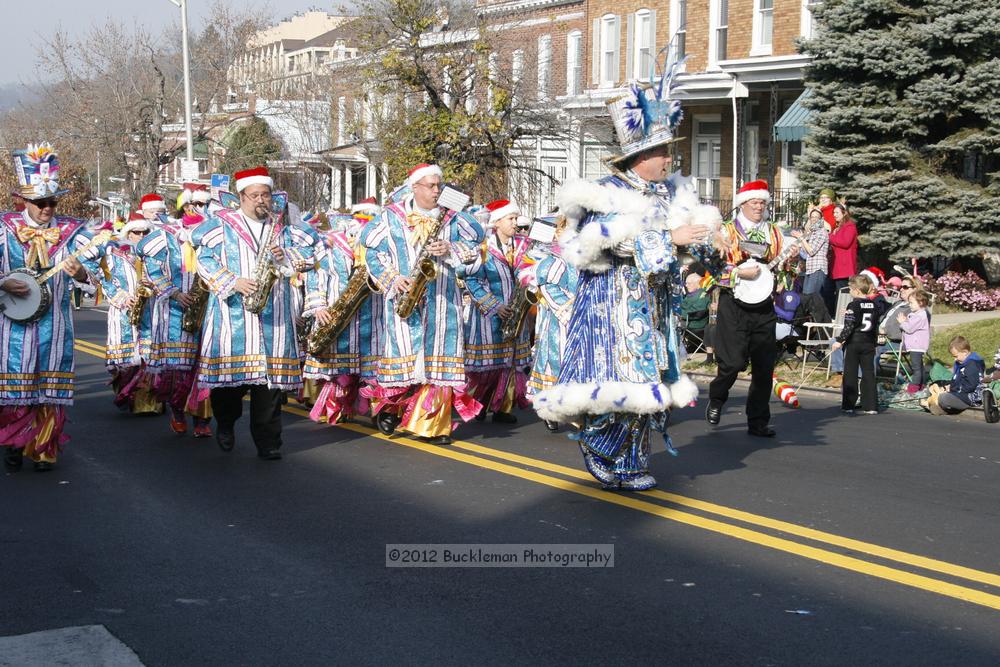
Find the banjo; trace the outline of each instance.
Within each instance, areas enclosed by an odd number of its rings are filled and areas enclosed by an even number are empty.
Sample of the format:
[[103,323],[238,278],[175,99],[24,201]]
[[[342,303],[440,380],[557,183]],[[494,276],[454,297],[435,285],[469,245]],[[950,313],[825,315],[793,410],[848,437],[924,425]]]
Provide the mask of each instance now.
[[751,258],[741,263],[738,268],[760,266],[760,272],[755,279],[738,279],[737,283],[733,290],[734,297],[741,302],[752,305],[760,304],[770,297],[774,290],[774,278],[772,270],[787,260],[792,254],[798,250],[798,241],[786,238],[782,251],[769,263],[765,265],[758,262],[756,258],[764,255],[768,248],[768,244],[745,241],[740,241],[739,245],[741,250],[751,255]]
[[104,243],[111,238],[111,231],[102,231],[83,247],[74,252],[44,272],[26,267],[16,269],[0,276],[0,283],[10,279],[18,280],[28,285],[29,293],[21,298],[0,289],[0,314],[15,322],[22,323],[34,322],[42,317],[51,303],[52,295],[48,280],[62,270],[63,263],[68,259],[78,257],[93,247]]

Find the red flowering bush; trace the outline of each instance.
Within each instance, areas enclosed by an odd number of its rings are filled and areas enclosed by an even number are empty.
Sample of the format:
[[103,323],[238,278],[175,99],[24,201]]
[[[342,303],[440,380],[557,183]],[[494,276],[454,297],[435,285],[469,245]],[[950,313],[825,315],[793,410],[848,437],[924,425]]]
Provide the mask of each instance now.
[[926,290],[933,294],[937,303],[944,303],[961,309],[965,311],[988,311],[1000,308],[1000,288],[990,288],[978,274],[970,270],[963,273],[948,272],[936,279],[927,274],[921,277]]

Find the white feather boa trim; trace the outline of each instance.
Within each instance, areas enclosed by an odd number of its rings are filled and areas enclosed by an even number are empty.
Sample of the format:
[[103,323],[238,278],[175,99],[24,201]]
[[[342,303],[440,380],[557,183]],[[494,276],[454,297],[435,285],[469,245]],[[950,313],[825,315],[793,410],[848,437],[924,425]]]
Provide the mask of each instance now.
[[[722,219],[715,207],[700,204],[696,190],[691,179],[676,172],[668,178],[674,186],[674,196],[665,215],[659,212],[651,198],[640,191],[575,179],[568,180],[557,193],[556,202],[570,223],[560,239],[563,257],[576,268],[593,272],[601,272],[610,269],[610,261],[606,253],[620,244],[634,241],[640,233],[649,229],[671,230],[693,222],[707,224],[717,230]],[[607,220],[596,221],[580,229],[580,224],[590,212],[602,215],[616,214]]]
[[585,415],[595,415],[615,413],[650,414],[664,411],[674,407],[685,407],[698,397],[698,388],[688,376],[682,375],[679,380],[668,387],[661,383],[639,383],[617,382],[558,384],[534,396],[533,403],[536,411],[542,419],[553,421],[574,421]]

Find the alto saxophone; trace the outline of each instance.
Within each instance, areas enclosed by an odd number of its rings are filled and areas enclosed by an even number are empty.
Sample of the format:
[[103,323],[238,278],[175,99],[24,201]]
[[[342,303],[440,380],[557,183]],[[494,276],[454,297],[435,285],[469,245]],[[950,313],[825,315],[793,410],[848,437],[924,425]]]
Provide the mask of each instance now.
[[145,276],[145,267],[142,258],[136,258],[133,265],[135,270],[137,286],[134,295],[134,301],[127,311],[128,320],[131,326],[137,327],[141,325],[143,310],[149,298],[153,295],[153,291],[143,283]]
[[426,290],[427,283],[435,278],[437,274],[436,263],[429,255],[427,247],[437,237],[445,222],[446,216],[442,213],[434,222],[418,255],[414,262],[410,277],[412,281],[412,285],[408,292],[399,297],[396,302],[395,311],[398,316],[404,319],[408,318],[413,312]]
[[181,327],[183,331],[190,333],[196,333],[200,332],[205,315],[210,292],[199,274],[195,274],[191,289],[188,294],[191,299],[190,305],[184,310],[181,320]]
[[517,285],[509,305],[510,311],[507,317],[502,321],[501,328],[502,341],[507,342],[512,342],[519,336],[522,330],[531,306],[538,302],[538,296],[536,291],[526,286]]
[[318,325],[308,336],[306,342],[306,350],[313,355],[318,355],[327,349],[338,335],[345,329],[355,314],[372,293],[367,268],[364,263],[360,263],[353,269],[345,288],[338,297],[335,303],[327,309],[332,319],[325,325]]
[[274,222],[265,225],[266,234],[262,236],[255,265],[253,274],[251,278],[257,285],[256,290],[252,293],[243,297],[244,309],[251,313],[258,314],[262,312],[268,303],[271,291],[278,276],[278,272],[274,264],[271,249],[271,244],[274,234]]

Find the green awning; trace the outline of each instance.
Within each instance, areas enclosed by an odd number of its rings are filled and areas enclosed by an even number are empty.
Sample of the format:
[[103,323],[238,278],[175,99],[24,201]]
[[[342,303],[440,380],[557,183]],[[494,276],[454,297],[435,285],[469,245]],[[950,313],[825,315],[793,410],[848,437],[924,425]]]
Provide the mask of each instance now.
[[811,89],[806,89],[800,95],[777,121],[774,126],[774,137],[776,141],[790,142],[802,140],[809,130],[808,125],[812,112],[801,103],[811,95]]

